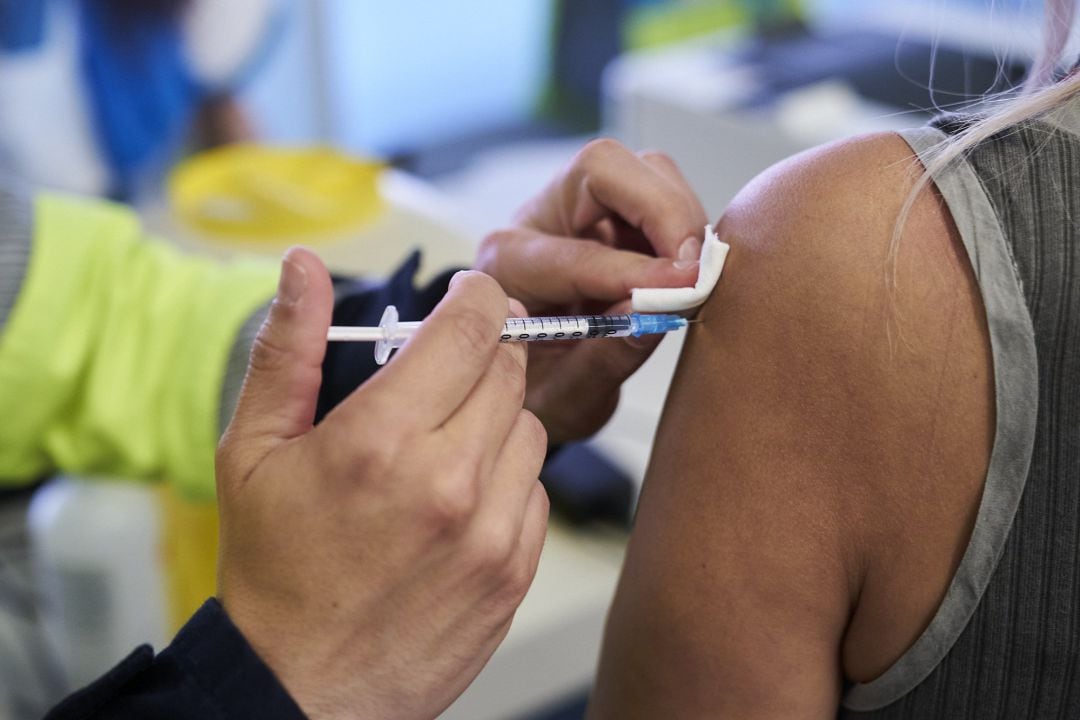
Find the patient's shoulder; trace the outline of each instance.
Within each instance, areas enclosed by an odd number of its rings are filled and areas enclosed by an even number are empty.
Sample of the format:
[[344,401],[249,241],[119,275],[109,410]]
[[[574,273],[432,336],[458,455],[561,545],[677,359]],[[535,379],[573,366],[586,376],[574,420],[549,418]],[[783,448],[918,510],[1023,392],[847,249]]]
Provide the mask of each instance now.
[[[797,272],[815,272],[817,281],[830,277],[832,290],[841,291],[851,285],[880,286],[884,273],[878,273],[890,256],[892,232],[903,204],[922,169],[908,145],[895,133],[883,133],[852,138],[804,152],[773,166],[751,181],[731,202],[720,222],[720,231],[745,258],[743,274],[759,272],[759,262],[749,266],[750,261],[767,261],[769,275]],[[905,225],[903,243],[897,249],[910,255],[913,250],[943,250],[943,242],[954,232],[947,211],[933,192],[922,193]]]
[[[838,142],[797,156],[764,172],[734,200],[720,223],[720,234],[733,246],[724,283],[704,310],[703,342],[690,359],[737,378],[773,400],[744,408],[762,425],[783,418],[786,433],[813,437],[817,446],[809,451],[799,442],[779,441],[780,456],[799,466],[810,482],[799,485],[841,511],[833,516],[859,600],[846,635],[845,661],[849,671],[866,679],[882,669],[913,641],[935,612],[969,537],[992,441],[993,378],[988,335],[978,285],[950,212],[931,184],[917,196],[898,237],[894,235],[901,209],[924,169],[900,135],[885,133]],[[759,367],[766,357],[775,368],[766,374]],[[720,351],[717,344],[741,346],[742,350]],[[881,617],[892,617],[888,627],[880,627]]]
[[753,717],[747,708],[766,699],[775,716],[826,716],[834,709],[841,676],[863,681],[880,673],[910,646],[933,616],[967,541],[989,453],[993,395],[989,349],[977,284],[947,209],[932,188],[918,196],[897,244],[892,237],[900,209],[922,171],[905,142],[897,135],[883,134],[849,140],[801,154],[766,171],[735,197],[717,227],[731,248],[723,276],[688,336],[660,426],[620,589],[610,617],[596,705],[606,710],[610,689],[649,678],[634,701],[678,702],[690,696],[699,708],[724,707],[734,716]]
[[[738,331],[746,343],[766,342],[778,335],[812,353],[814,363],[826,359],[838,366],[851,365],[849,382],[880,383],[883,391],[896,389],[893,385],[924,380],[920,371],[955,345],[956,314],[941,311],[962,307],[973,322],[982,314],[979,293],[962,242],[947,208],[930,183],[920,192],[895,237],[901,209],[924,169],[907,144],[895,133],[884,133],[854,138],[807,151],[770,168],[748,184],[730,205],[719,222],[718,233],[733,246],[721,287],[702,315],[717,332]],[[793,368],[803,365],[796,357],[785,358]]]

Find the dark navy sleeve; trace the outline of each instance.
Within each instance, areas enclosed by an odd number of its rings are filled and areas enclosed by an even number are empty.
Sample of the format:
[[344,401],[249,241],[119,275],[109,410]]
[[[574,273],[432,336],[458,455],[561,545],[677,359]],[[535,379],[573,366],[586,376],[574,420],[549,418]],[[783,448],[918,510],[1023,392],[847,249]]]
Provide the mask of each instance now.
[[258,718],[262,720],[303,720],[305,715],[270,670],[259,658],[216,600],[210,598],[181,630],[168,648],[155,657],[149,645],[137,649],[115,668],[93,684],[73,694],[50,712],[44,720],[108,720],[126,718],[152,718],[159,720]]

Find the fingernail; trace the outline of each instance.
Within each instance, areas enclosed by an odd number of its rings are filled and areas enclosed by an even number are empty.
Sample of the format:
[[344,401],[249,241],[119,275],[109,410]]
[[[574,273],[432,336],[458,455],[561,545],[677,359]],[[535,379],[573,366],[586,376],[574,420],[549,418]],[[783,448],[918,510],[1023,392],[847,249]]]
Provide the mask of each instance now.
[[300,265],[291,260],[287,256],[283,258],[277,294],[277,301],[284,305],[292,306],[297,304],[302,297],[307,287],[308,281],[306,270]]
[[465,270],[460,270],[453,275],[450,280],[448,284],[448,288],[454,287],[461,278],[471,271]]
[[698,238],[692,236],[683,241],[677,252],[677,258],[674,262],[675,269],[684,270],[692,268],[698,264],[700,260],[701,242]]

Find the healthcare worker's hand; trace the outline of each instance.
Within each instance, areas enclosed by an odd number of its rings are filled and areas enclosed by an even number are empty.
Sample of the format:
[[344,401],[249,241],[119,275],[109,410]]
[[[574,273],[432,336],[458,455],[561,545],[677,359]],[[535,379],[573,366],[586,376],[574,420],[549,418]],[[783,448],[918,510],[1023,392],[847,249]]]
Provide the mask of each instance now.
[[[585,147],[547,188],[520,211],[516,227],[491,234],[482,244],[475,267],[495,277],[507,293],[521,300],[532,315],[629,312],[630,291],[636,287],[676,287],[694,285],[707,214],[689,185],[669,157],[656,153],[635,154],[613,140],[596,140]],[[554,444],[594,434],[610,417],[617,405],[620,385],[648,358],[663,336],[570,343],[536,343],[530,350],[526,404],[543,422]]]
[[506,314],[521,310],[492,279],[478,272],[461,272],[424,326],[386,367],[341,403],[315,428],[312,423],[333,299],[327,271],[312,253],[297,248],[286,255],[278,296],[258,337],[234,420],[222,440],[217,458],[221,532],[218,592],[228,615],[311,718],[429,718],[437,715],[468,686],[501,641],[535,573],[546,527],[548,502],[537,477],[546,449],[546,436],[535,416],[523,410],[525,347],[497,342]]

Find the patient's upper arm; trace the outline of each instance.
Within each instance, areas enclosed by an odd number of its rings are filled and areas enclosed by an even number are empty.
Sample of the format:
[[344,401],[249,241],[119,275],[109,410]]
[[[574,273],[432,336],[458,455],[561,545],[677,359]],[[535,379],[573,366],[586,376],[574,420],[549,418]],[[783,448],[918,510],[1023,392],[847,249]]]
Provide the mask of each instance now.
[[932,191],[919,197],[898,250],[893,291],[887,261],[893,223],[915,176],[907,144],[892,134],[853,140],[796,157],[755,179],[732,203],[718,229],[732,247],[724,276],[690,332],[661,422],[620,587],[611,613],[591,713],[592,717],[701,717],[774,718],[834,716],[844,675],[864,681],[880,673],[914,640],[933,614],[966,543],[984,475],[993,423],[989,352],[976,285],[947,212]]

